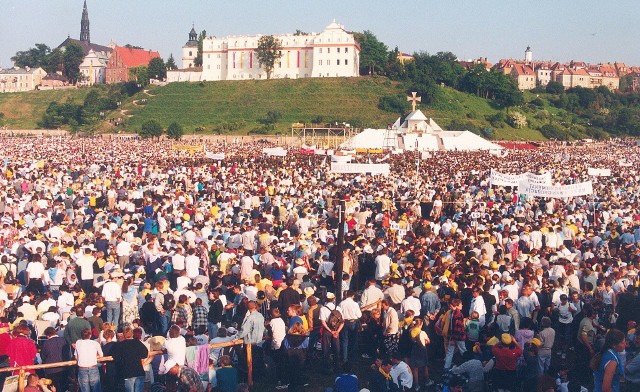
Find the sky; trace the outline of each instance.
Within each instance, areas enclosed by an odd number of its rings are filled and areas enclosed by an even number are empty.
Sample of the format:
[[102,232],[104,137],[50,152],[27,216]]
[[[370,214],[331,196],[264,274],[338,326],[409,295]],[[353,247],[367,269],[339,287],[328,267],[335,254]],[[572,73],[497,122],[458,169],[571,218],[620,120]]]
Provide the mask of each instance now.
[[[193,22],[197,31],[206,30],[208,35],[220,37],[228,35],[293,33],[298,29],[307,32],[320,32],[335,19],[349,31],[370,30],[391,49],[397,46],[401,51],[410,53],[422,51],[434,54],[440,51],[450,51],[463,60],[486,56],[492,64],[503,58],[523,59],[526,47],[531,46],[534,60],[549,60],[565,62],[572,60],[599,63],[620,61],[630,65],[640,65],[640,47],[637,42],[640,32],[640,8],[636,0],[594,1],[590,0],[536,1],[502,0],[351,0],[243,0],[87,0],[92,43],[107,45],[112,39],[121,46],[127,43],[158,51],[165,60],[172,52],[180,67],[181,46],[186,42]],[[68,35],[79,39],[83,0],[26,0],[20,1],[0,0],[0,67],[12,66],[10,59],[17,51],[33,47],[35,43],[44,43],[55,49]]]

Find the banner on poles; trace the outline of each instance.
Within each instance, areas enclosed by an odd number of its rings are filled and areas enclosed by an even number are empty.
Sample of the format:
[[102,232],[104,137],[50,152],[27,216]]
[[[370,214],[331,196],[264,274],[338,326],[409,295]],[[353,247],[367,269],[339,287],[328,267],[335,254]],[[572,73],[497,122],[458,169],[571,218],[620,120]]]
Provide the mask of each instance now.
[[214,160],[224,160],[225,158],[225,153],[218,153],[208,152],[205,154],[206,158]]
[[264,154],[270,157],[273,156],[279,157],[283,157],[287,155],[287,150],[281,147],[276,147],[274,148],[264,148],[263,151]]
[[348,174],[346,173],[359,174],[365,174],[369,173],[373,175],[388,175],[390,172],[390,168],[389,164],[357,164],[347,163],[331,162],[331,172],[336,173],[341,173]]
[[492,185],[503,186],[510,186],[514,187],[518,185],[521,181],[525,181],[529,183],[541,185],[551,185],[551,173],[547,172],[541,175],[536,174],[528,172],[522,174],[514,175],[501,173],[494,170],[491,171],[490,180]]
[[347,163],[351,162],[352,158],[352,156],[348,155],[334,155],[332,156],[331,157],[331,162],[343,163]]
[[611,171],[612,170],[608,169],[588,168],[588,175],[593,176],[611,176]]
[[518,185],[518,192],[525,195],[543,197],[563,198],[580,196],[593,194],[593,187],[591,181],[576,184],[557,186],[545,185],[537,184],[525,181],[521,181]]

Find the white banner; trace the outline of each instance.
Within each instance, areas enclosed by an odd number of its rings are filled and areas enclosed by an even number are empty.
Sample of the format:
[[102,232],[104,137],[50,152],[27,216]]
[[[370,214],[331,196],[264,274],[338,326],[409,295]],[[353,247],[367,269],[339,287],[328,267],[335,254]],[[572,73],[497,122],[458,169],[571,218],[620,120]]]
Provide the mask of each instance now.
[[206,152],[206,158],[214,160],[224,160],[225,158],[225,153],[220,153]]
[[273,156],[282,157],[287,155],[287,150],[286,150],[281,147],[277,147],[273,148],[264,148],[262,152],[268,156]]
[[331,172],[338,173],[352,173],[363,174],[370,173],[373,175],[381,174],[382,175],[388,175],[390,171],[390,167],[389,164],[359,164],[345,163],[331,162]]
[[588,175],[593,176],[611,176],[611,171],[612,170],[608,169],[588,168]]
[[521,181],[518,185],[518,191],[519,193],[531,196],[562,198],[580,196],[593,194],[593,189],[591,181],[575,184],[559,186],[554,186],[537,184],[525,181]]
[[332,156],[331,157],[331,162],[346,163],[347,163],[351,162],[352,158],[352,156],[348,155],[334,155]]
[[632,165],[632,163],[627,162],[623,160],[619,160],[619,166],[624,167],[631,167]]
[[511,186],[513,187],[518,186],[519,182],[524,181],[535,184],[542,185],[551,185],[551,173],[549,172],[541,175],[537,175],[529,172],[521,174],[515,175],[501,173],[496,171],[492,169],[490,177],[491,183],[492,185],[503,186]]

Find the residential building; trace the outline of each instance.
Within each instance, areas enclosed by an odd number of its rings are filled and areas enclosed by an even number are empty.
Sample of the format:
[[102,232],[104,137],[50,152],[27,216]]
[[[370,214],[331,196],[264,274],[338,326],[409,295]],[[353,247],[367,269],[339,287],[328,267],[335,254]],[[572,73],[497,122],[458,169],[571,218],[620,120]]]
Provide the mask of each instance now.
[[536,87],[536,75],[533,69],[529,65],[523,64],[515,64],[511,69],[511,77],[515,79],[520,90],[528,90],[532,89]]
[[0,92],[4,93],[9,92],[22,92],[36,90],[41,83],[42,79],[46,76],[46,72],[41,68],[31,68],[27,67],[23,68],[15,67],[14,68],[4,69],[0,70]]
[[73,86],[69,86],[69,79],[60,72],[55,72],[57,73],[47,74],[43,79],[42,77],[41,83],[39,88],[43,90],[52,89],[58,89],[67,87],[68,88],[76,88]]
[[125,47],[115,46],[106,66],[106,83],[112,83],[129,82],[129,70],[136,67],[143,66],[147,66],[153,58],[159,58],[160,54],[155,51]]

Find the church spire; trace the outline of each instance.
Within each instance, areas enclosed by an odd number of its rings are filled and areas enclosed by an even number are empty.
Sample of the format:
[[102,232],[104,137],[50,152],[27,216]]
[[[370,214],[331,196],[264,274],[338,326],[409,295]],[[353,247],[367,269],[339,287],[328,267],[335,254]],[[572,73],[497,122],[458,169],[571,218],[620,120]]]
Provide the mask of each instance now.
[[89,19],[87,7],[86,0],[84,2],[84,3],[81,22],[81,26],[80,41],[88,43],[90,43],[90,34]]

